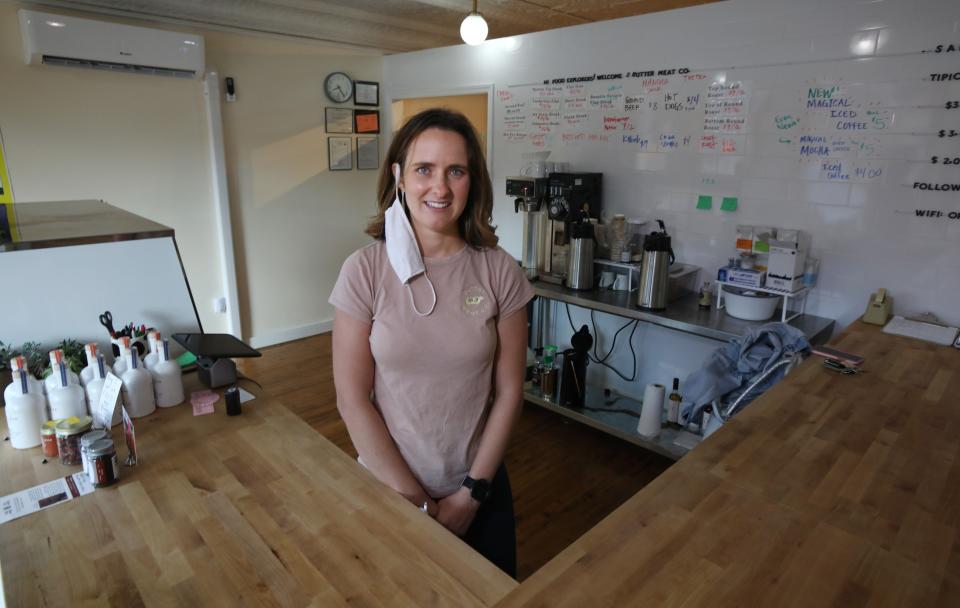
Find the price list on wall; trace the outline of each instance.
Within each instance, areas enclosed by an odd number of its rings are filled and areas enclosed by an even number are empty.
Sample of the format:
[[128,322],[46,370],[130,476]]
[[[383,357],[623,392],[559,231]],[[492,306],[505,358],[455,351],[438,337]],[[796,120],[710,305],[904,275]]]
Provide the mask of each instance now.
[[[944,205],[943,192],[960,193],[960,73],[929,71],[880,79],[854,78],[829,80],[809,77],[810,66],[784,64],[714,70],[681,68],[584,74],[548,79],[539,84],[510,86],[498,90],[499,140],[527,151],[568,147],[663,154],[682,153],[788,159],[795,163],[795,174],[770,177],[908,189],[931,194],[931,201],[944,208],[897,209],[916,217],[960,219],[960,205]],[[915,63],[922,64],[926,52],[934,65],[936,56],[952,52],[960,60],[960,45],[940,44],[917,55]],[[917,197],[902,197],[913,202]]]

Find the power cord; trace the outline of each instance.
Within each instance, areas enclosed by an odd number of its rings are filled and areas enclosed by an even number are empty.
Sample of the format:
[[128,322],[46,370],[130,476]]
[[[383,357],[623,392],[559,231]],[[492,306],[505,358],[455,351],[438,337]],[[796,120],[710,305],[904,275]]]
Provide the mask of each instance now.
[[[637,374],[637,359],[632,340],[634,334],[639,323],[639,320],[633,320],[626,323],[616,331],[609,352],[602,358],[597,355],[597,344],[598,340],[594,339],[594,354],[592,357],[588,352],[588,358],[593,362],[608,368],[625,381],[631,382],[635,381]],[[633,362],[633,370],[632,375],[628,377],[605,361],[612,355],[615,348],[618,335],[631,324],[633,325],[628,340]],[[571,329],[574,333],[577,331],[573,322],[568,303],[565,303],[566,312]],[[594,336],[598,336],[594,315],[591,309],[591,323],[594,332]]]

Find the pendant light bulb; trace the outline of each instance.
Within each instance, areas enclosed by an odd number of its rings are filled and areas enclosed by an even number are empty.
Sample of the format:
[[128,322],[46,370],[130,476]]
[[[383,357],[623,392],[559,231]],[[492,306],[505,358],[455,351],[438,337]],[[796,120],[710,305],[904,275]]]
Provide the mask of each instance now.
[[463,41],[469,45],[479,45],[485,41],[488,33],[488,25],[484,19],[477,10],[477,2],[474,0],[473,6],[473,10],[462,22],[460,26],[460,34]]

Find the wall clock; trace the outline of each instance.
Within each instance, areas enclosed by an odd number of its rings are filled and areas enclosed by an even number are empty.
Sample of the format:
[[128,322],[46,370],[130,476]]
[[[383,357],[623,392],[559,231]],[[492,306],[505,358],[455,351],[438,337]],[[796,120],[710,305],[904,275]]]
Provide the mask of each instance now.
[[352,79],[346,74],[342,72],[332,72],[326,78],[324,82],[324,92],[330,100],[336,103],[343,103],[351,99],[354,89],[354,84]]

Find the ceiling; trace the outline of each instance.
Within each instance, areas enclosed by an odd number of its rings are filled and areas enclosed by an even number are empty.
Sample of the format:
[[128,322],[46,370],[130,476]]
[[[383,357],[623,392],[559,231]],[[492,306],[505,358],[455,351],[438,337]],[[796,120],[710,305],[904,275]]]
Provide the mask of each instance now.
[[[50,0],[35,2],[45,5],[159,21],[293,37],[377,50],[388,54],[461,44],[458,25],[472,9],[472,0],[69,0]],[[498,38],[708,3],[718,0],[478,0],[478,10],[489,23],[489,38]]]

